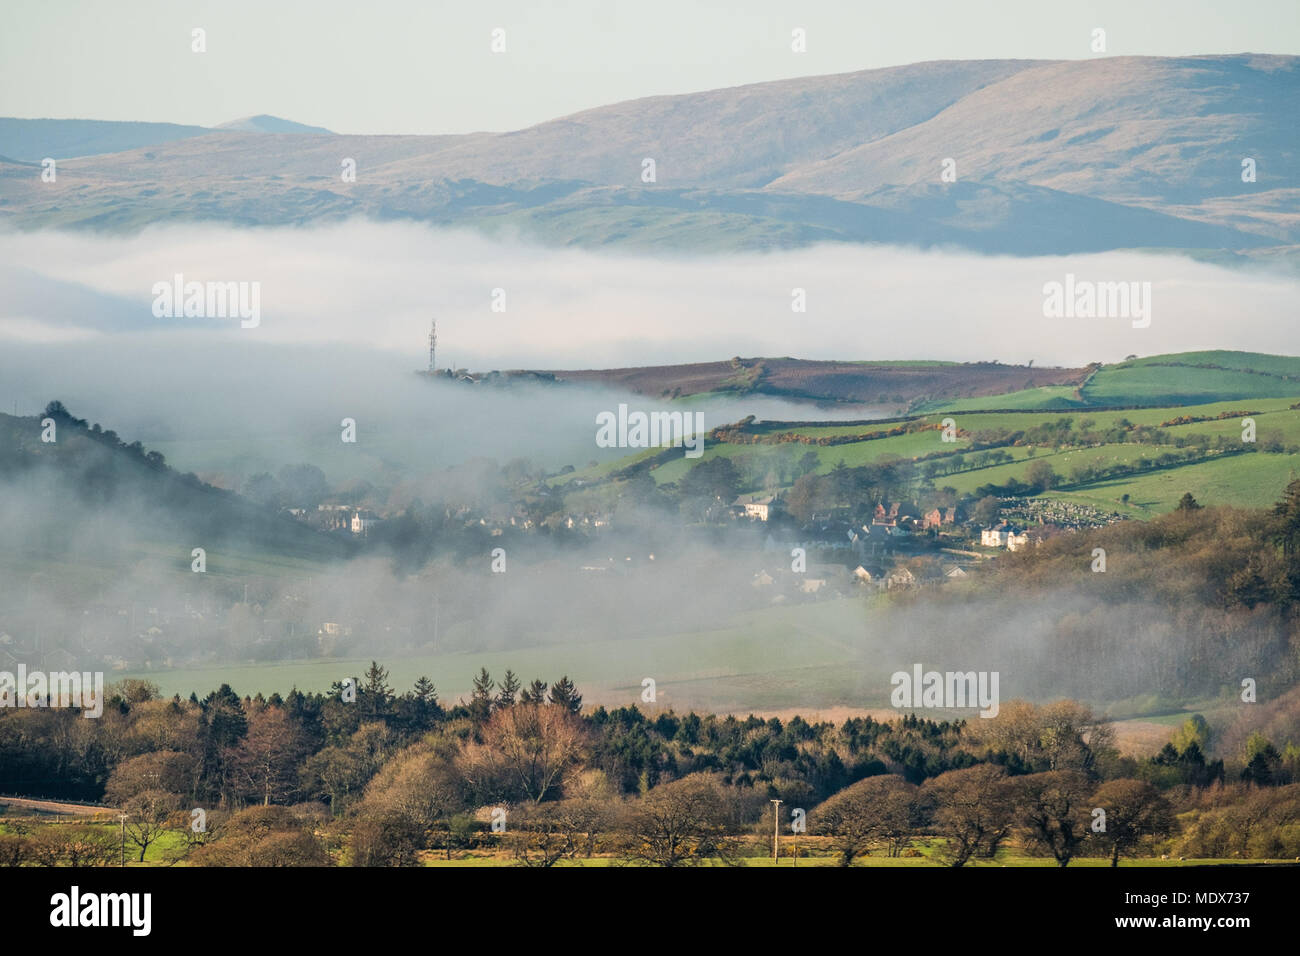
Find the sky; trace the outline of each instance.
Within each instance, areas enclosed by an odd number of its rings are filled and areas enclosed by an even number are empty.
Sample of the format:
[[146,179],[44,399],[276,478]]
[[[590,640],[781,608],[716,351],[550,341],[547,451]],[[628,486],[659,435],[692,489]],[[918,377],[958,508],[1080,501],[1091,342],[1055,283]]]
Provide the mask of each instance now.
[[[659,0],[651,4],[594,0],[489,0],[454,4],[432,0],[211,0],[6,0],[0,40],[0,116],[152,121],[210,126],[264,112],[343,133],[454,133],[510,130],[620,100],[943,59],[1023,58],[1076,59],[1098,56],[1091,49],[1094,28],[1105,29],[1106,55],[1287,54],[1300,50],[1300,4],[1293,0],[1256,0],[1252,3],[1163,0],[1064,3],[1057,0],[1001,0],[996,5],[944,0],[905,4],[841,0]],[[191,52],[194,28],[206,30],[206,53]],[[791,51],[794,29],[806,30],[806,53]],[[492,30],[505,30],[505,53],[492,53]]]

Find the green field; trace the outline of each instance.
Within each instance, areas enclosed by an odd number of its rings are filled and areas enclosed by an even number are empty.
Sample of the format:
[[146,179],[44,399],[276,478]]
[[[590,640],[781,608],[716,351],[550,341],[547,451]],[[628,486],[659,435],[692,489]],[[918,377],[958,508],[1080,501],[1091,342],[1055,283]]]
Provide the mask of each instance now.
[[1086,408],[1089,404],[1075,397],[1076,388],[1069,385],[1054,385],[1016,391],[1003,394],[958,400],[924,403],[915,407],[917,412],[943,412],[956,409],[969,410],[987,409],[1066,410]]
[[[656,679],[659,706],[683,708],[707,701],[714,708],[745,707],[779,709],[817,700],[829,705],[888,706],[888,673],[881,662],[869,660],[870,638],[866,601],[854,598],[769,608],[739,615],[726,627],[716,630],[575,644],[550,644],[510,650],[384,658],[392,686],[405,692],[421,674],[432,678],[442,699],[450,701],[467,695],[480,666],[499,676],[509,667],[525,681],[537,676],[552,682],[567,673],[592,703],[639,703],[643,676]],[[227,682],[241,695],[283,693],[294,687],[307,691],[327,691],[333,682],[360,675],[371,661],[367,658],[226,665],[120,674],[147,679],[159,685],[165,695],[204,694]]]
[[1104,367],[1095,374],[1083,389],[1084,400],[1094,405],[1164,404],[1195,403],[1234,399],[1285,397],[1300,392],[1300,358],[1240,352],[1208,351],[1148,357]]
[[[1077,430],[1087,420],[1094,431],[1113,429],[1121,421],[1155,428],[1182,416],[1211,420],[1166,426],[1170,439],[1200,435],[1240,442],[1243,432],[1241,413],[1250,413],[1256,425],[1256,447],[1273,437],[1286,446],[1300,445],[1300,409],[1291,408],[1300,394],[1300,383],[1291,382],[1292,392],[1278,397],[1261,397],[1123,410],[959,410],[935,411],[906,420],[913,426],[938,424],[950,417],[962,433],[954,443],[942,443],[939,431],[930,430],[842,444],[706,442],[703,456],[696,459],[673,456],[649,472],[658,485],[679,481],[692,467],[720,456],[751,463],[749,485],[741,493],[771,491],[760,482],[765,473],[799,474],[795,465],[811,452],[817,459],[815,473],[825,474],[841,463],[854,468],[891,459],[916,460],[942,451],[968,451],[972,435],[984,430],[1023,431],[1068,416]],[[1001,450],[1015,458],[1012,462],[972,469],[969,459],[961,472],[935,475],[935,487],[949,486],[966,495],[982,486],[1024,479],[1030,460],[1048,461],[1061,478],[1061,485],[1044,496],[1070,499],[1141,518],[1172,510],[1184,492],[1191,492],[1202,505],[1271,506],[1300,463],[1295,454],[1255,451],[1214,460],[1176,465],[1077,486],[1070,476],[1081,465],[1135,464],[1137,460],[1177,451],[1176,446],[1128,442],[1059,449],[1045,445],[1004,446]],[[752,430],[761,435],[793,433],[813,439],[878,432],[894,427],[895,423],[789,425],[781,423],[757,423]],[[597,489],[616,470],[636,464],[657,452],[653,449],[579,474],[589,501],[602,500]],[[570,475],[554,481],[559,485],[575,476]]]
[[[706,859],[697,865],[712,867],[735,865],[746,867],[836,867],[840,863],[823,838],[804,838],[796,841],[787,834],[780,839],[780,859],[774,860],[767,852],[742,856],[728,864],[717,858]],[[855,858],[852,867],[915,868],[947,865],[937,856],[945,840],[925,837],[915,839],[907,852],[917,855],[889,857],[880,850]],[[139,848],[128,841],[125,846],[126,867],[190,865],[185,859],[186,837],[180,831],[166,830],[149,846],[141,863]],[[453,859],[447,860],[443,850],[434,849],[420,854],[423,866],[438,868],[486,868],[518,865],[506,851],[483,849],[453,852]],[[102,819],[25,815],[7,824],[0,818],[0,834],[13,833],[29,834],[37,830],[70,825],[94,827],[108,836],[118,836],[119,824]],[[1179,859],[1162,860],[1158,857],[1121,858],[1119,867],[1186,867],[1239,864],[1284,864],[1285,860]],[[1046,856],[1029,856],[1014,848],[1000,849],[995,859],[971,859],[965,868],[1056,867],[1055,860]],[[559,860],[557,867],[606,867],[627,865],[619,858],[607,855]],[[1070,868],[1109,868],[1109,858],[1099,856],[1074,856]],[[769,837],[765,832],[752,849],[765,848]],[[334,852],[335,864],[346,864],[346,853]]]

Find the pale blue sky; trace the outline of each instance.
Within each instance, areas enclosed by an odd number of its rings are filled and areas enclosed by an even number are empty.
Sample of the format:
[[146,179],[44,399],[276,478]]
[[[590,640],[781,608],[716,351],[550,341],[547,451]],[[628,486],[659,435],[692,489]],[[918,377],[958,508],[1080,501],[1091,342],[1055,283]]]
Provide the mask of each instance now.
[[[411,0],[6,0],[0,37],[0,116],[160,121],[209,125],[252,114],[269,113],[347,133],[430,133],[514,129],[590,107],[648,95],[687,92],[804,75],[827,74],[938,59],[1087,58],[1093,27],[1106,29],[1107,55],[1166,55],[1300,52],[1300,0],[1105,0],[1096,3],[1043,0],[864,2],[857,0],[655,0],[639,3],[589,0],[490,0],[457,3]],[[507,53],[490,53],[490,33],[496,26],[506,29]],[[207,53],[190,52],[192,27],[207,29]],[[791,30],[807,29],[808,52],[791,53]]]

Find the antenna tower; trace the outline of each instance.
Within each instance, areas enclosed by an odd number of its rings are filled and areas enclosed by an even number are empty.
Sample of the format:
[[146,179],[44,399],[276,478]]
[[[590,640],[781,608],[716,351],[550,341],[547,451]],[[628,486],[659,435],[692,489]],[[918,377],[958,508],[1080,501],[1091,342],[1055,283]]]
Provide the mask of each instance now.
[[435,372],[435,357],[437,338],[436,323],[436,319],[431,322],[431,327],[428,339],[429,347],[429,357],[428,372],[431,374]]

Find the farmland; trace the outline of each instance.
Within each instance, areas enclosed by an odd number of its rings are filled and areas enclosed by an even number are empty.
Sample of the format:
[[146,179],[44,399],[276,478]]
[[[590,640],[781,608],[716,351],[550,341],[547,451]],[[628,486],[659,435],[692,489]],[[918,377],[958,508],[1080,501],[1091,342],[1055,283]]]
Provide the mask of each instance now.
[[[733,459],[743,475],[742,493],[787,491],[804,470],[823,476],[842,464],[849,468],[900,461],[919,463],[963,452],[965,457],[939,467],[932,483],[969,496],[984,486],[1024,480],[1031,462],[1047,462],[1061,479],[1046,495],[1072,498],[1139,517],[1170,511],[1185,491],[1202,503],[1260,507],[1270,503],[1297,464],[1295,452],[1300,446],[1300,410],[1295,409],[1300,383],[1289,382],[1291,393],[1275,397],[1252,396],[1214,402],[1102,410],[983,409],[935,411],[907,418],[844,424],[758,422],[745,425],[741,434],[725,429],[712,433],[701,458],[692,460],[675,453],[653,462],[654,452],[640,452],[621,461],[564,477],[587,484],[603,482],[649,460],[650,475],[661,486],[681,481],[691,469],[718,457]],[[1094,437],[1035,441],[1013,437],[1064,421]],[[994,433],[1007,436],[999,463],[982,463],[977,453]],[[1075,478],[1084,467],[1129,470],[1131,474]],[[1214,443],[1204,460],[1177,452]],[[944,442],[941,431],[946,419],[956,428],[953,442]],[[1245,417],[1254,420],[1255,439],[1246,438]]]

